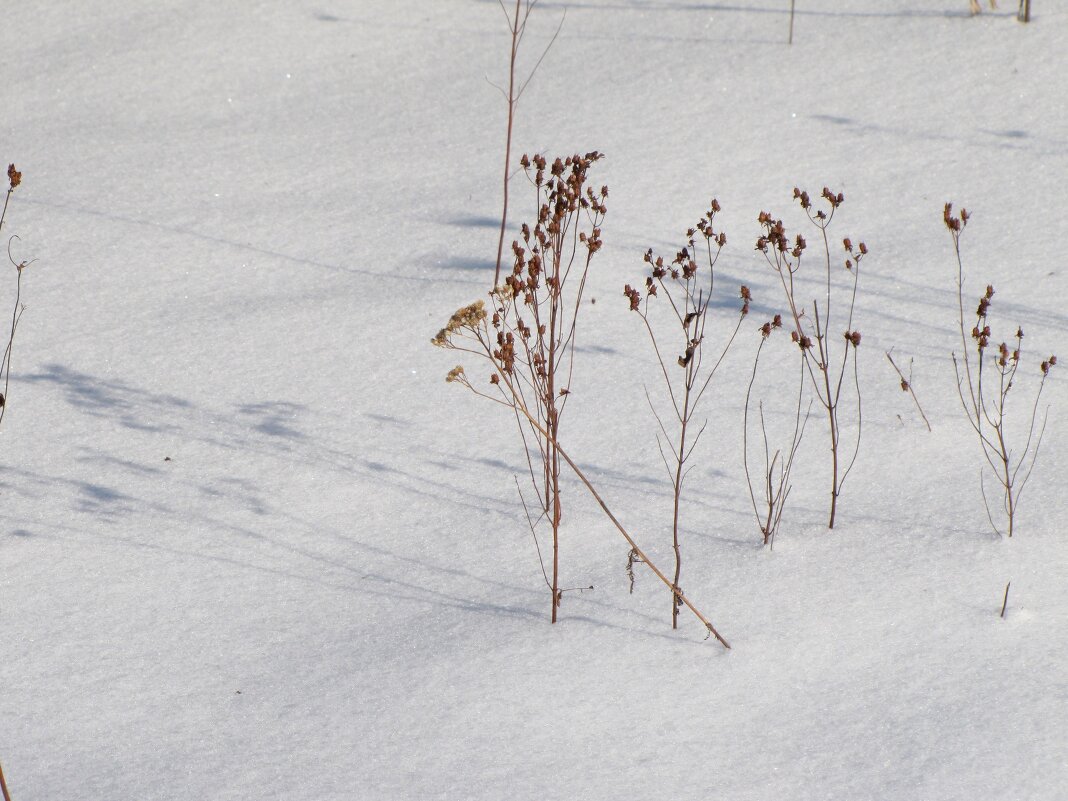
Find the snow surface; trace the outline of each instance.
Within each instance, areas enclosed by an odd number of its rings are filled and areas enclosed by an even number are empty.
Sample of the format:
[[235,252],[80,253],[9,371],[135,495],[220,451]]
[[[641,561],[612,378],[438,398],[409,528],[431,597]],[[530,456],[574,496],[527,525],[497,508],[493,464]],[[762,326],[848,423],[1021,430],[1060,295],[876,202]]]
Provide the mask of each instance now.
[[[723,203],[723,281],[753,287],[754,317],[717,392],[684,517],[684,588],[734,645],[724,652],[689,617],[672,633],[668,595],[647,571],[627,594],[626,545],[570,476],[566,485],[563,582],[596,588],[566,595],[556,627],[512,481],[523,465],[510,418],[442,380],[455,359],[428,344],[450,313],[488,290],[496,247],[504,105],[490,81],[506,79],[507,34],[501,9],[491,0],[5,3],[0,28],[0,157],[24,171],[7,219],[17,258],[32,258],[0,450],[0,761],[15,799],[1009,799],[1064,799],[1068,782],[1067,381],[1055,374],[1047,387],[1051,426],[1012,541],[991,535],[978,494],[979,452],[954,394],[955,264],[940,214],[947,199],[975,213],[963,239],[970,294],[995,284],[994,324],[1027,331],[1029,392],[1039,354],[1066,351],[1068,280],[1061,245],[1068,194],[1068,10],[1037,0],[1031,25],[1016,24],[1011,8],[970,18],[965,0],[800,0],[793,47],[786,47],[787,1],[544,0],[533,13],[522,62],[529,68],[567,10],[563,30],[519,107],[515,152],[606,152],[591,178],[612,191],[564,440],[644,547],[667,561],[671,503],[641,387],[655,365],[621,289],[641,276],[645,247],[670,254],[713,195]],[[847,196],[833,230],[869,244],[858,307],[866,422],[862,455],[842,497],[836,530],[826,531],[825,433],[813,419],[776,550],[761,550],[740,473],[740,410],[758,324],[783,304],[752,246],[762,208],[803,231],[789,192],[827,184]],[[914,386],[935,429],[928,434],[882,353],[915,359]],[[522,175],[515,177],[512,223],[530,216]],[[1007,618],[997,615],[1011,579]]]

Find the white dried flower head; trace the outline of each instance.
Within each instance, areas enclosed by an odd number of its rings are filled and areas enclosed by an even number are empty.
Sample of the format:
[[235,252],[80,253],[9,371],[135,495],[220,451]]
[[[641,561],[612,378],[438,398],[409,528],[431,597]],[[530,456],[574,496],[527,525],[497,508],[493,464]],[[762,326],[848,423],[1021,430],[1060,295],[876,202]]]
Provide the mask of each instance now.
[[484,301],[478,300],[458,310],[453,314],[445,328],[441,329],[431,341],[435,346],[448,347],[451,335],[462,328],[468,328],[473,330],[487,317]]

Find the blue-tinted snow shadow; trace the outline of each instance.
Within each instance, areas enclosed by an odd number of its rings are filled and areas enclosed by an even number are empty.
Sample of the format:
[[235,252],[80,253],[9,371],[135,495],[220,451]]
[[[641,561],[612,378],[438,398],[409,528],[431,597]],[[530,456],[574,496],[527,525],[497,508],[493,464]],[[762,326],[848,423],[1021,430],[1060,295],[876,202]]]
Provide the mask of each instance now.
[[[67,403],[77,410],[92,417],[109,419],[122,427],[148,433],[165,434],[181,433],[188,438],[219,444],[246,445],[249,432],[263,436],[264,441],[300,440],[305,436],[297,426],[297,419],[307,408],[290,402],[259,402],[236,405],[233,409],[214,411],[198,405],[186,398],[167,393],[158,393],[143,389],[121,379],[100,377],[53,362],[37,372],[22,376],[20,380],[30,383],[51,385],[59,389]],[[218,420],[235,422],[223,438],[208,432],[221,429]],[[206,416],[216,421],[213,426],[202,425]]]
[[463,227],[484,228],[499,229],[501,224],[501,219],[486,216],[472,215],[463,215],[447,220],[448,224]]
[[248,253],[253,253],[291,264],[335,272],[386,279],[407,281],[426,282],[427,278],[422,275],[407,275],[399,269],[379,271],[296,256],[256,245],[250,242],[241,242],[193,229],[175,226],[150,220],[144,220],[97,209],[85,208],[57,202],[23,197],[20,202],[74,215],[106,219],[112,222],[154,230],[224,246]]
[[941,142],[964,147],[994,150],[1000,153],[1008,151],[1026,151],[1053,156],[1059,155],[1064,149],[1065,141],[1038,138],[1026,131],[1014,129],[998,131],[987,129],[976,129],[972,136],[963,131],[947,132],[872,122],[839,115],[819,113],[808,115],[808,119],[831,126],[857,136],[874,135],[886,136],[895,140],[906,139],[929,142]]
[[102,378],[58,364],[46,364],[42,371],[19,377],[28,383],[49,384],[61,389],[67,402],[80,411],[94,417],[108,417],[126,428],[159,433],[175,430],[178,426],[176,421],[193,406],[190,402],[174,395],[153,393],[136,387],[120,379]]
[[460,257],[448,257],[434,262],[438,267],[448,269],[478,271],[494,271],[496,267],[496,262],[485,258],[465,257]]

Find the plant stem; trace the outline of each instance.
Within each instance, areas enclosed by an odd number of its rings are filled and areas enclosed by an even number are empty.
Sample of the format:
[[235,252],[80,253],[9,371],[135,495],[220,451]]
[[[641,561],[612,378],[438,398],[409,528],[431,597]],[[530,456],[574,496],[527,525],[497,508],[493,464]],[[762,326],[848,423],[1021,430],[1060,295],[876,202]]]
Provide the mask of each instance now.
[[502,214],[494,280],[495,288],[499,283],[507,218],[509,195],[509,169],[511,161],[511,149],[513,132],[514,112],[516,103],[515,92],[515,71],[520,35],[520,12],[521,0],[516,0],[515,13],[511,28],[511,45],[509,67],[509,89],[507,98],[508,106],[506,142],[503,175],[503,193]]
[[[672,629],[678,629],[678,604],[676,600],[680,593],[679,582],[681,571],[681,554],[679,538],[679,524],[681,491],[683,479],[683,467],[686,456],[685,448],[690,409],[690,396],[692,381],[688,374],[683,403],[683,412],[680,435],[674,486],[673,527],[673,546],[675,558],[675,567],[672,604]],[[688,373],[691,372],[688,366]]]
[[10,795],[3,774],[2,767],[0,767],[0,790],[3,794],[4,801],[11,801]]

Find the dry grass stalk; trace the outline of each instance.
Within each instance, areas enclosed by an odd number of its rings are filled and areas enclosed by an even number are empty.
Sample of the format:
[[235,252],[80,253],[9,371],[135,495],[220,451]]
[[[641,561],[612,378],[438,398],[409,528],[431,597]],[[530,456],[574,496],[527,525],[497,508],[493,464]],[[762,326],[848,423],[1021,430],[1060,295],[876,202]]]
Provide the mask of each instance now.
[[912,377],[912,372],[913,360],[910,358],[909,367],[909,374],[907,379],[892,357],[892,353],[893,347],[891,350],[884,353],[899,377],[901,390],[909,393],[929,432],[933,430],[914,391]]
[[[807,243],[799,233],[791,242],[781,221],[762,211],[758,219],[764,231],[757,241],[756,248],[763,253],[768,263],[778,276],[788,304],[792,324],[791,337],[800,350],[800,356],[816,399],[826,412],[831,443],[832,481],[829,528],[834,528],[838,498],[859,453],[862,427],[862,403],[856,354],[861,340],[861,333],[852,327],[858,287],[860,262],[869,251],[862,241],[855,250],[849,237],[842,241],[847,256],[844,265],[852,280],[848,298],[846,327],[842,339],[832,336],[832,267],[828,230],[837,210],[844,201],[844,196],[825,187],[822,194],[829,210],[814,209],[808,193],[795,188],[793,193],[812,224],[818,228],[822,238],[825,264],[824,303],[813,299],[811,318],[798,298],[798,288],[795,281]],[[856,434],[853,451],[847,460],[842,448],[842,429],[840,415],[840,404],[847,375],[856,397]],[[838,342],[841,349],[840,358],[835,355],[833,342]]]
[[794,462],[811,410],[811,403],[803,418],[801,412],[804,384],[804,364],[800,369],[793,431],[786,450],[778,449],[772,453],[763,411],[763,401],[758,401],[758,415],[761,433],[763,464],[760,483],[761,489],[759,502],[754,485],[749,455],[749,421],[753,387],[757,376],[760,357],[764,346],[774,331],[782,327],[782,317],[778,315],[760,327],[761,340],[756,353],[745,401],[743,423],[743,462],[754,515],[765,545],[772,548],[781,523],[782,515],[792,487],[791,474]]
[[557,30],[526,78],[520,85],[516,78],[517,59],[528,21],[537,0],[516,0],[513,12],[510,13],[503,0],[498,1],[507,21],[511,40],[510,49],[507,92],[495,85],[505,98],[507,105],[507,121],[503,177],[503,189],[502,212],[494,280],[494,286],[499,285],[509,204],[509,184],[515,111],[524,91],[559,34],[566,16],[566,9]]
[[[677,629],[681,592],[679,585],[682,561],[680,542],[680,508],[684,481],[692,466],[687,466],[708,421],[692,436],[691,425],[701,400],[734,341],[748,311],[751,298],[749,289],[743,285],[740,289],[741,306],[738,318],[714,362],[706,362],[704,350],[709,312],[715,284],[715,265],[726,242],[725,234],[713,231],[713,220],[721,205],[713,198],[710,208],[695,226],[687,231],[687,243],[669,264],[648,250],[643,258],[650,271],[645,280],[644,291],[626,285],[624,292],[632,309],[642,320],[658,361],[674,418],[670,431],[646,389],[646,396],[658,426],[657,442],[673,491],[672,539],[675,562],[673,588],[672,627]],[[657,329],[650,320],[651,300],[663,298],[657,305],[670,307],[668,331],[679,337],[676,360],[669,367],[658,339]],[[697,262],[698,257],[705,261],[707,269]]]
[[0,768],[0,791],[2,791],[4,801],[11,801],[11,799],[6,783],[3,773],[2,768]]
[[[966,331],[963,297],[963,269],[960,238],[970,218],[966,209],[961,209],[959,218],[952,215],[952,203],[944,206],[944,222],[952,237],[958,268],[957,288],[962,355],[959,363],[956,353],[952,355],[959,397],[969,423],[978,438],[984,459],[1001,491],[1004,522],[1008,538],[1013,536],[1017,511],[1022,493],[1033,471],[1043,439],[1048,417],[1048,406],[1036,431],[1040,399],[1051,368],[1057,364],[1057,356],[1051,355],[1039,365],[1041,377],[1031,410],[1026,439],[1014,460],[1014,449],[1010,447],[1006,421],[1008,395],[1014,386],[1022,355],[1024,332],[1018,327],[1012,347],[1005,341],[994,347],[988,317],[995,289],[988,284],[975,312],[976,322],[969,335]],[[985,467],[980,466],[980,487],[987,516],[993,530],[1000,535],[1003,531],[994,518],[985,489]],[[974,369],[969,351],[975,349]],[[994,373],[992,387],[990,374]]]
[[[0,366],[0,375],[3,379],[4,390],[0,397],[0,423],[2,421],[7,409],[7,401],[9,390],[12,349],[17,327],[24,308],[21,302],[21,283],[23,270],[27,267],[27,262],[16,262],[12,256],[10,248],[12,237],[8,244],[8,257],[16,269],[16,296],[8,340]],[[0,232],[2,232],[11,196],[21,181],[21,173],[16,169],[14,164],[10,164],[7,171],[9,187],[6,193],[3,208],[0,212]],[[0,767],[0,790],[3,794],[4,801],[10,801],[10,797],[2,769]]]
[[[0,376],[3,380],[4,389],[0,396],[0,423],[2,421],[7,409],[7,401],[9,393],[12,350],[16,331],[24,309],[21,299],[21,284],[23,271],[28,265],[26,261],[16,262],[11,253],[11,242],[18,237],[13,236],[9,239],[7,251],[9,260],[16,269],[16,295],[11,320],[8,339],[0,365]],[[12,163],[8,168],[9,188],[6,193],[3,209],[0,213],[0,232],[2,232],[11,196],[21,181],[21,174]]]

